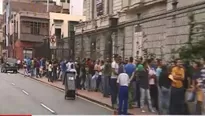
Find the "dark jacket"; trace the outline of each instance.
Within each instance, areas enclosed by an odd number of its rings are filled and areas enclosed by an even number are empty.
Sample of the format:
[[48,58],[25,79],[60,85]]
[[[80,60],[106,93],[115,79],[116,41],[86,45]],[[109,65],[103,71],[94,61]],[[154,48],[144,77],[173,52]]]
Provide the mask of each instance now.
[[137,73],[140,80],[140,88],[147,89],[149,88],[149,75],[147,70],[142,70],[144,71],[138,71]]
[[162,71],[159,77],[159,85],[160,89],[162,86],[166,88],[169,88],[171,85],[171,80],[167,77],[169,76],[169,72],[166,66],[162,66]]

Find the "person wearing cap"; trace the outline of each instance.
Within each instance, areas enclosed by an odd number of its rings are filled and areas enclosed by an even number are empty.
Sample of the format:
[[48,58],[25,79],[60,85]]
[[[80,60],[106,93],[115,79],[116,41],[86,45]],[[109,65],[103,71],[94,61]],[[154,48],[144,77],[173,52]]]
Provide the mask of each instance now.
[[[139,79],[140,93],[140,103],[141,111],[144,112],[145,112],[144,106],[145,102],[145,99],[147,99],[148,103],[149,110],[152,112],[156,112],[153,109],[151,101],[149,86],[149,76],[147,66],[148,68],[148,63],[146,62],[144,63],[142,64],[144,65],[140,64],[138,65],[137,70],[137,75]],[[133,75],[131,79],[134,77]]]

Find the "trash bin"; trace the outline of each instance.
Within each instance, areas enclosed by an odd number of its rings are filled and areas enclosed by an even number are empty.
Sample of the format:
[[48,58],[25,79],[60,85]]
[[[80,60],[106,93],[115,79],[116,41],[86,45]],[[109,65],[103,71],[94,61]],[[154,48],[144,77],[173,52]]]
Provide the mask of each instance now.
[[71,98],[75,99],[76,93],[75,77],[75,72],[66,72],[65,77],[65,99],[70,98]]

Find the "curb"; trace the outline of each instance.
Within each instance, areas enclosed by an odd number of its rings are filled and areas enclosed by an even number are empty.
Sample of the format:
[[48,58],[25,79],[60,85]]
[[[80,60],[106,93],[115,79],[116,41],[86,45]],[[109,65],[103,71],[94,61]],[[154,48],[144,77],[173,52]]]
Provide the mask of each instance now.
[[[82,95],[77,92],[76,91],[76,95],[88,100],[96,103],[109,108],[113,110],[115,109],[111,108],[113,107],[109,105],[96,100],[90,98],[86,96]],[[51,85],[45,82],[35,78],[30,78],[32,79],[40,82],[46,84],[50,86],[52,86],[61,90],[66,90],[57,86]],[[23,73],[19,72],[18,71],[19,74],[24,75]],[[128,113],[128,115],[132,115],[134,114]]]

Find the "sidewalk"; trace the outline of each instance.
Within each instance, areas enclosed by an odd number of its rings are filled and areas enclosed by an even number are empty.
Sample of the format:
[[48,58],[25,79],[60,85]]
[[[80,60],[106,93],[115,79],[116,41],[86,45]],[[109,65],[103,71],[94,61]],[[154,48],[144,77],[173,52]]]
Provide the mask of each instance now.
[[[89,92],[86,90],[77,90],[77,95],[84,98],[96,103],[100,104],[107,107],[111,108],[111,102],[110,98],[107,98],[103,97],[103,96],[101,93],[97,92]],[[53,83],[48,82],[47,80],[48,79],[44,77],[42,78],[31,78],[36,80],[42,82],[46,84],[48,84],[55,87],[60,89],[63,90],[64,90],[64,84],[63,86],[61,81],[56,81]],[[136,115],[154,115],[156,114],[149,112],[147,109],[146,113],[142,113],[140,109],[138,108],[132,108],[134,109],[130,109],[127,111],[131,114]],[[19,73],[22,74],[23,74],[23,70],[19,70]]]

